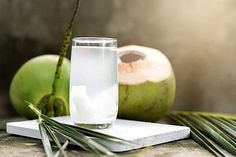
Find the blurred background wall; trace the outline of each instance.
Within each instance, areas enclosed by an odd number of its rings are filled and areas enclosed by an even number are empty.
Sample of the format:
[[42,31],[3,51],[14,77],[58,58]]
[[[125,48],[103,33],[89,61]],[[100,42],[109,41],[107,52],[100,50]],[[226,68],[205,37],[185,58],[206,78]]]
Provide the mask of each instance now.
[[[177,81],[177,94],[174,109],[183,110],[198,110],[236,113],[236,0],[124,0],[82,0],[80,15],[74,28],[74,36],[103,36],[114,37],[119,40],[119,46],[131,44],[135,44],[157,48],[167,55],[171,62],[175,72]],[[73,10],[74,0],[56,0],[52,1],[44,0],[0,0],[0,117],[5,117],[12,116],[16,114],[11,107],[8,96],[9,85],[12,78],[17,69],[27,60],[34,56],[46,53],[58,53],[64,32]]]

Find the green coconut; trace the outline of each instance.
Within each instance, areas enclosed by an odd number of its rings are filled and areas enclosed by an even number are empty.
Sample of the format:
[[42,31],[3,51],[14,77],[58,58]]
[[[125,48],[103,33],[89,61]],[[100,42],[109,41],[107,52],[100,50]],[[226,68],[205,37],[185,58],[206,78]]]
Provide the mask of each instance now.
[[171,107],[175,99],[176,87],[175,77],[170,63],[166,56],[158,50],[150,48],[139,46],[132,45],[128,46],[122,47],[118,49],[119,61],[118,67],[119,87],[119,108],[118,117],[126,119],[138,120],[147,121],[157,121],[166,114]]
[[[19,114],[30,119],[37,117],[28,107],[28,104],[24,101],[27,101],[37,105],[38,108],[42,110],[43,113],[47,114],[48,110],[48,100],[52,90],[52,84],[54,77],[59,56],[57,55],[43,55],[31,59],[21,66],[15,75],[11,83],[10,90],[10,99],[13,106]],[[58,83],[57,88],[54,99],[53,108],[54,112],[54,116],[60,116],[69,114],[69,81],[70,63],[68,59],[65,59],[63,62],[61,72],[61,76]]]

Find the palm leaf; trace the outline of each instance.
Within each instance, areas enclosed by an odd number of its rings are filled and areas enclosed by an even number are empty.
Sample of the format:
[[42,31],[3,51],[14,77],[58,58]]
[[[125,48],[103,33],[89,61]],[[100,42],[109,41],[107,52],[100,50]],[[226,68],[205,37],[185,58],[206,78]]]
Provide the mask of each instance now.
[[[54,156],[55,157],[61,156],[60,155],[60,154],[62,150],[64,151],[69,143],[68,139],[62,146],[59,151],[58,150]],[[67,155],[66,156],[62,153],[63,156],[66,157]]]
[[46,132],[46,130],[41,122],[39,122],[39,130],[42,138],[42,142],[44,147],[45,152],[47,156],[48,157],[53,157],[53,153],[49,138]]
[[219,150],[217,150],[217,146],[218,147],[215,143],[210,140],[209,139],[207,136],[202,133],[196,128],[193,123],[189,121],[185,118],[178,115],[174,115],[176,116],[171,116],[171,118],[180,124],[183,125],[191,127],[191,134],[192,138],[207,149],[216,156],[218,157],[226,155],[223,151]]
[[231,127],[231,124],[227,124],[229,123],[225,121],[220,118],[215,118],[203,116],[217,127],[225,132],[229,134],[229,135],[232,139],[236,139],[236,132],[233,128],[234,126],[232,125]]
[[[116,142],[129,144],[128,141],[108,135],[96,132],[89,129],[87,129],[79,127],[72,127],[72,126],[61,123],[60,123],[41,113],[34,105],[29,102],[26,103],[28,103],[30,108],[37,114],[39,118],[38,123],[39,121],[40,133],[41,135],[43,140],[42,140],[47,157],[51,157],[53,153],[52,150],[49,140],[50,137],[59,149],[61,154],[65,157],[67,156],[65,150],[66,147],[65,144],[62,146],[59,141],[57,137],[57,136],[61,136],[79,146],[85,150],[94,153],[98,155],[103,155],[101,154],[112,156],[118,156],[112,152],[108,149],[99,143],[92,139],[100,139],[112,142]],[[60,152],[58,152],[53,156],[58,156]]]
[[236,122],[230,119],[218,118],[219,122],[220,121],[231,128],[233,130],[236,132]]
[[171,112],[168,116],[177,123],[181,125],[187,126],[191,128],[191,137],[198,143],[204,147],[216,156],[228,156],[228,154],[221,150],[224,149],[230,153],[234,155],[236,155],[236,115],[230,114],[209,113],[205,112]]
[[[59,123],[53,120],[48,117],[41,116],[44,117],[46,119],[47,123],[48,123],[52,126],[53,126],[52,128],[65,137],[69,137],[73,138],[76,142],[77,144],[78,142],[80,146],[82,145],[87,148],[91,151],[96,153],[98,154],[100,153],[108,155],[114,154],[107,149],[96,142],[88,137],[84,135],[78,131],[64,124]],[[47,119],[48,118],[50,119]]]
[[235,121],[231,119],[222,119],[230,123],[236,128],[236,121]]
[[[67,157],[67,155],[64,149],[65,149],[68,144],[68,140],[65,142],[64,147],[62,146],[54,132],[55,131],[52,131],[50,127],[44,123],[43,124],[43,125],[47,133],[50,137],[55,143],[59,149],[60,150],[58,154],[59,156],[60,152],[61,152],[64,157]],[[56,154],[55,156],[57,156]]]
[[108,135],[101,133],[88,129],[80,127],[69,125],[71,127],[82,133],[87,136],[89,136],[95,138],[106,140],[108,140],[114,142],[126,144],[130,144],[130,141],[127,141],[123,139]]

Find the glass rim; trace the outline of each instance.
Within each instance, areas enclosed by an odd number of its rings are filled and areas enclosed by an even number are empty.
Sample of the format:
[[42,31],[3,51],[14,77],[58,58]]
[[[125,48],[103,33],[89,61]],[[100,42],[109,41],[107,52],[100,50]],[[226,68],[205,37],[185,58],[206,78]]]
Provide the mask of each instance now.
[[83,46],[100,47],[117,47],[117,40],[116,38],[102,37],[76,37],[72,39],[72,46]]
[[85,43],[91,43],[106,42],[117,42],[117,39],[116,38],[104,37],[76,37],[72,39],[74,41],[83,43],[87,42]]
[[72,39],[72,46],[78,47],[76,46],[83,47],[117,47],[117,39],[113,38],[103,37],[76,37]]
[[112,42],[117,42],[117,39],[116,38],[104,37],[76,37],[72,39],[73,41],[82,42],[90,42],[88,41],[95,42],[103,41]]

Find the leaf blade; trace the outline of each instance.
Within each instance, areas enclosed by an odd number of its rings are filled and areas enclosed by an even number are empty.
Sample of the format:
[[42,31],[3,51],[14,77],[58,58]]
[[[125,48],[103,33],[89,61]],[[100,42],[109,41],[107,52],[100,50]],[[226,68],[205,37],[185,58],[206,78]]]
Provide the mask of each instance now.
[[39,123],[39,130],[42,138],[42,142],[44,147],[45,152],[47,156],[48,157],[53,157],[53,153],[49,138],[48,137],[45,129],[43,125],[41,124],[43,123]]
[[[63,147],[56,136],[53,132],[49,126],[44,123],[41,124],[44,126],[44,127],[47,133],[48,133],[51,138],[55,143],[64,157],[68,157]],[[66,141],[65,143],[67,143]]]
[[218,148],[213,142],[212,142],[203,134],[196,128],[190,123],[192,122],[190,122],[186,119],[184,119],[184,118],[177,115],[173,116],[171,116],[169,117],[173,119],[180,124],[191,128],[191,135],[194,140],[201,145],[211,152],[213,154],[218,157],[223,156],[227,156],[224,152],[219,149]]
[[[111,156],[117,156],[116,154],[112,152],[108,149],[102,145],[91,139],[87,136],[86,136],[78,130],[74,129],[74,128],[69,126],[65,124],[60,123],[41,113],[32,103],[28,102],[30,108],[37,114],[40,120],[40,125],[40,126],[44,126],[41,123],[44,123],[46,127],[47,126],[50,126],[51,129],[64,137],[74,142],[79,146],[88,151],[90,151],[98,155],[103,154]],[[46,130],[43,130],[42,128],[42,132],[41,136],[46,134]],[[49,151],[45,149],[47,156],[50,155],[50,157],[52,153],[48,153]],[[96,134],[93,132],[89,134],[94,136]],[[97,136],[100,137],[105,136],[100,134]],[[106,139],[114,138],[111,136],[110,136]],[[114,140],[123,140],[118,138],[117,138]],[[90,130],[86,130],[87,134],[89,131]]]
[[[172,112],[168,115],[171,116],[184,116],[188,121],[192,121],[196,129],[202,133],[206,136],[210,136],[213,140],[215,142],[225,149],[227,151],[235,155],[236,151],[236,147],[235,130],[234,130],[236,126],[236,115],[232,114],[231,115],[227,114],[216,113],[200,112],[179,111],[177,112]],[[223,126],[227,126],[228,127],[223,128]],[[210,118],[215,120],[210,120]],[[221,125],[222,123],[223,125],[222,127]]]

